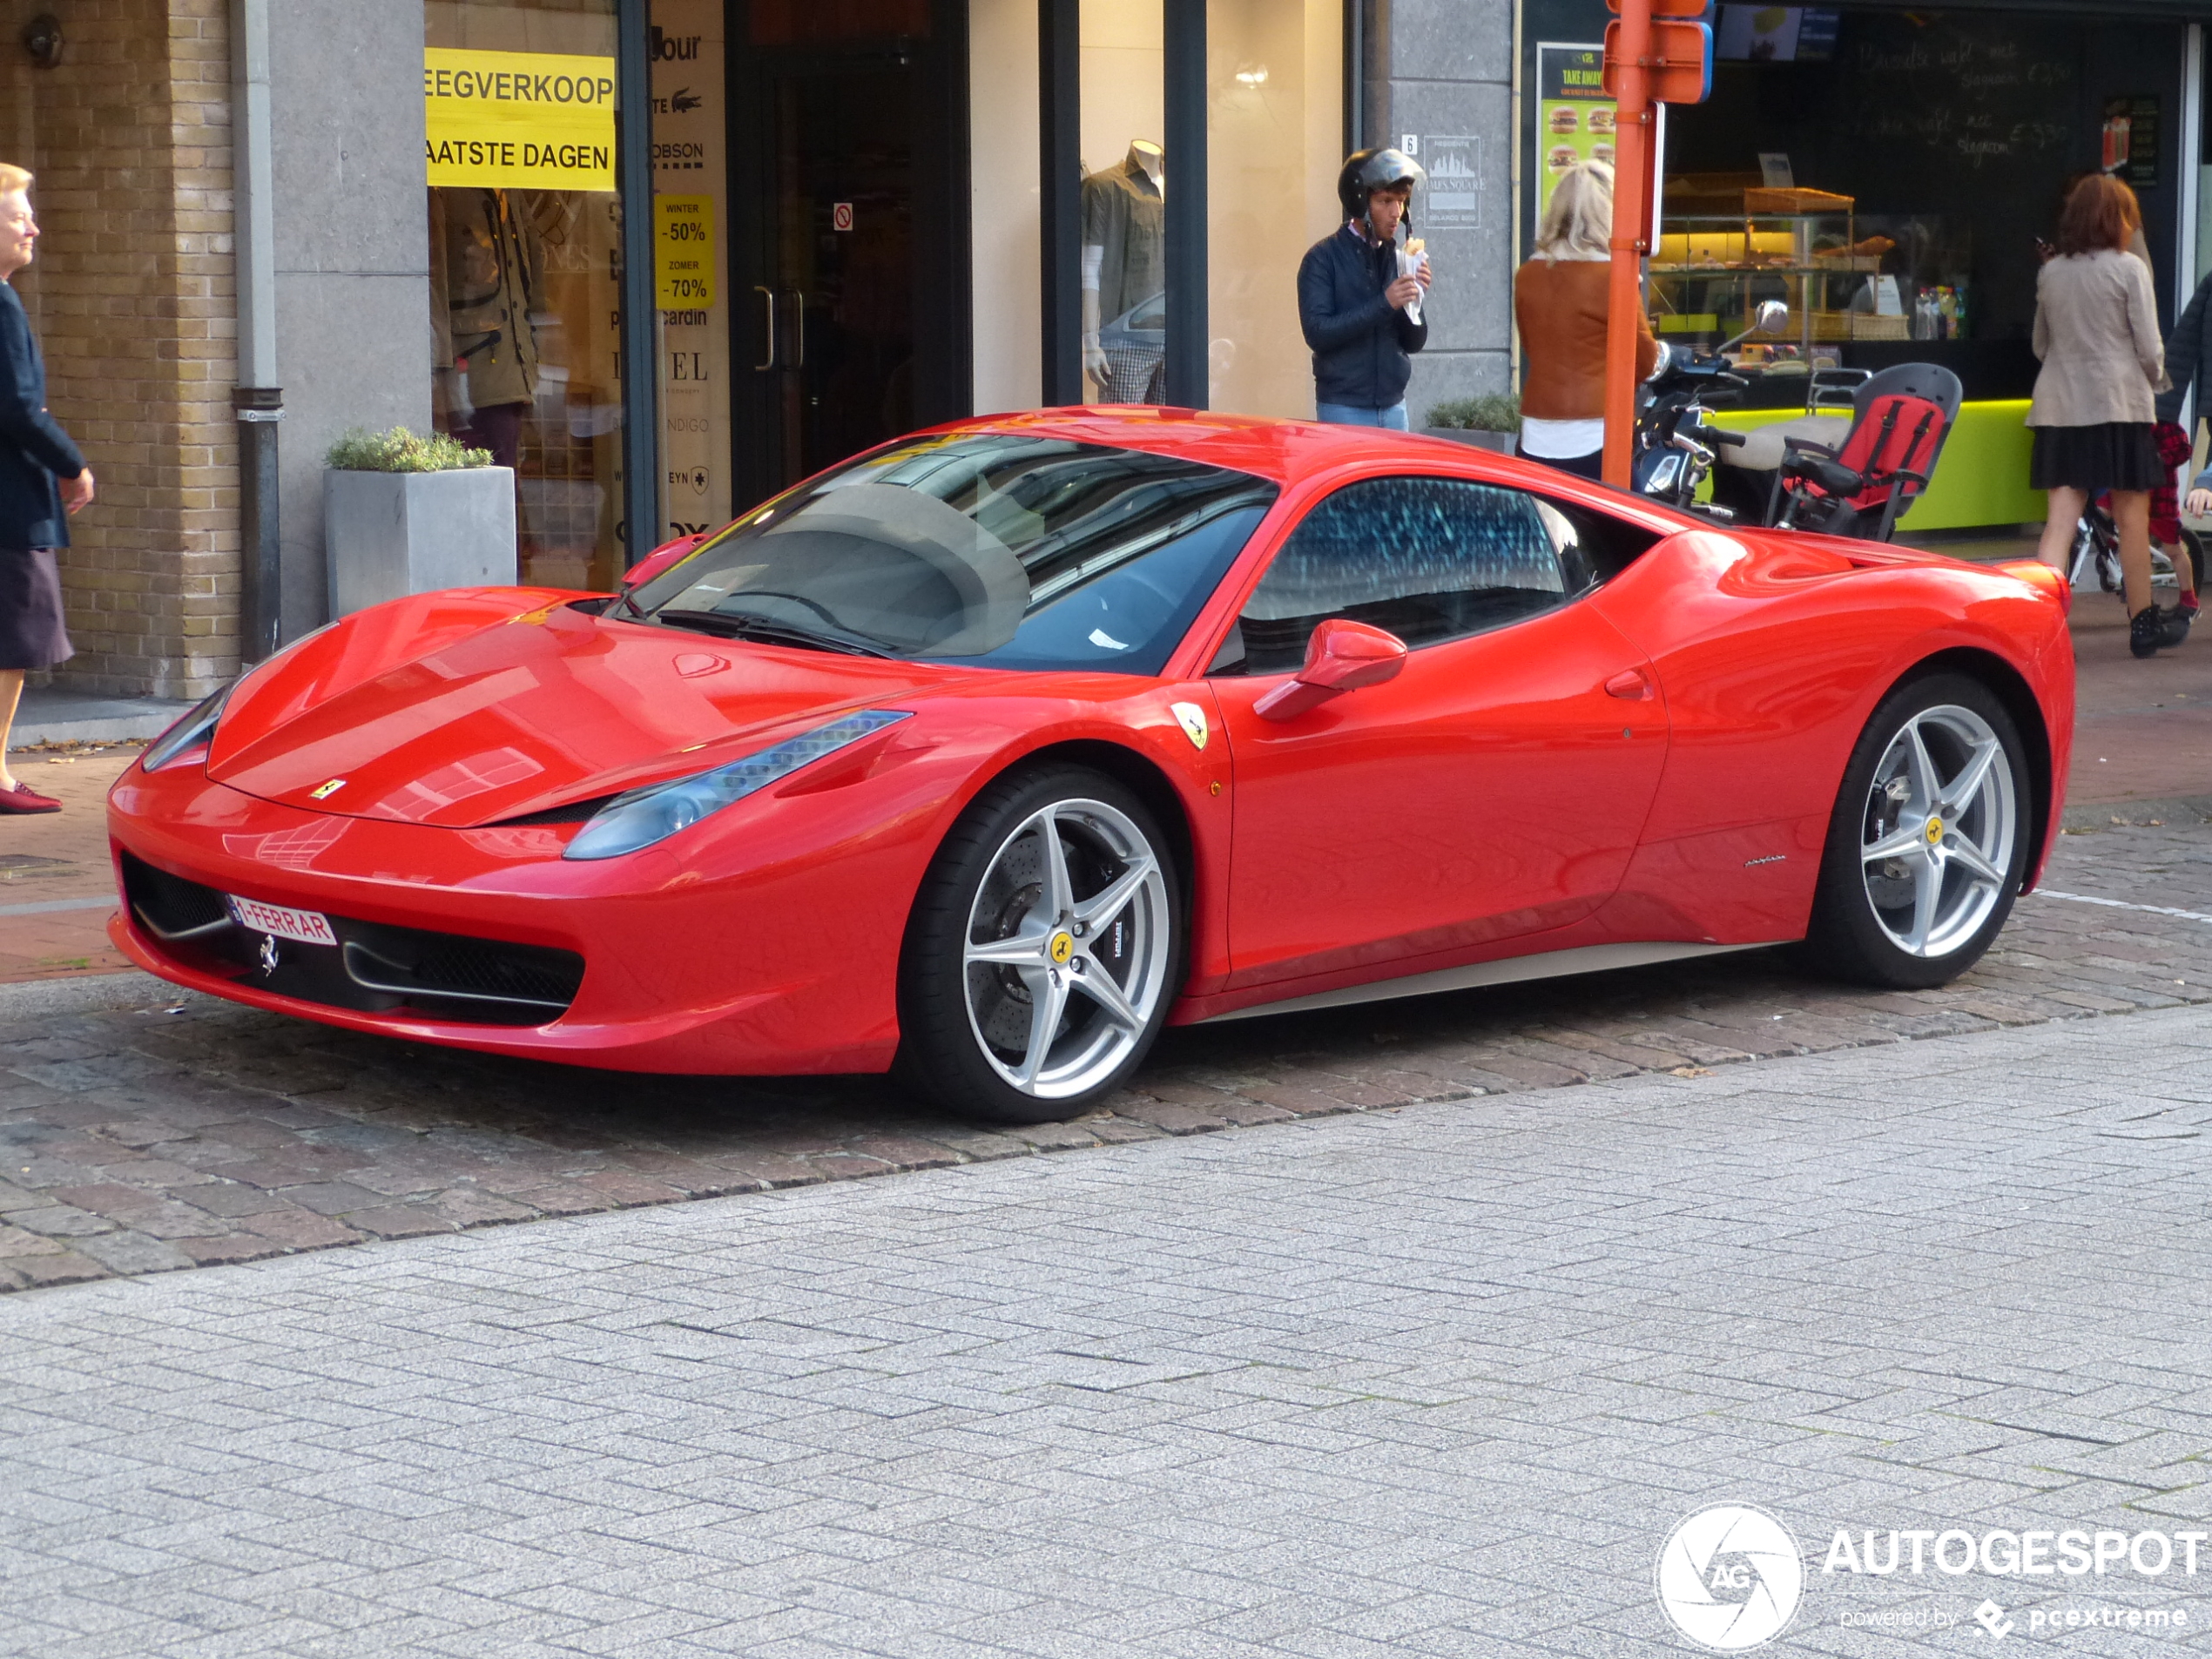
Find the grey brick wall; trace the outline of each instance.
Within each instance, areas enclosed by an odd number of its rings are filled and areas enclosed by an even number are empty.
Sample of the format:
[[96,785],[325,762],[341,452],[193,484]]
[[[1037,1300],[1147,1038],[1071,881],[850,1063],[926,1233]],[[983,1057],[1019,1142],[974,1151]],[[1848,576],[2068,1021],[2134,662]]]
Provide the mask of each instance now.
[[1416,233],[1426,237],[1439,276],[1428,308],[1430,343],[1416,360],[1408,399],[1413,424],[1422,425],[1428,408],[1442,400],[1507,389],[1509,381],[1514,234],[1512,96],[1514,0],[1371,0],[1363,122],[1367,144],[1402,144],[1409,135],[1420,141],[1420,159],[1430,165],[1440,138],[1472,138],[1479,171],[1480,223],[1469,225],[1423,224],[1423,203],[1416,202]]

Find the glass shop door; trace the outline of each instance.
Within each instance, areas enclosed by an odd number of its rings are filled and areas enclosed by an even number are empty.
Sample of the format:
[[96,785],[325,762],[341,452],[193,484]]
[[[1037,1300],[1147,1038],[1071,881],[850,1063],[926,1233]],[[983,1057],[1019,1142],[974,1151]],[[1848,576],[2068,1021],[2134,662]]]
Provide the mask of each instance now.
[[965,378],[965,327],[955,328],[954,289],[943,253],[956,230],[941,210],[959,161],[946,137],[948,111],[932,76],[934,55],[950,44],[934,38],[929,0],[866,0],[837,7],[800,7],[754,0],[742,30],[732,5],[731,37],[734,457],[739,509],[864,448],[961,410],[947,404],[946,384]]

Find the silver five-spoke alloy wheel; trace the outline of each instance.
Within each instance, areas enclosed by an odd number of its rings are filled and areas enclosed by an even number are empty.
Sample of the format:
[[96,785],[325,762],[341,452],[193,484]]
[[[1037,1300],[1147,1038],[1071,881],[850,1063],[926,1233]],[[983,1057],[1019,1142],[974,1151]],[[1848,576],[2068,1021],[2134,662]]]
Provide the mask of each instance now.
[[1100,800],[1077,799],[1053,801],[1015,825],[993,855],[978,887],[965,930],[964,994],[969,1027],[986,1062],[1008,1086],[1039,1101],[1080,1096],[1113,1074],[1147,1031],[1167,988],[1171,951],[1170,900],[1158,853],[1128,815]]
[[1895,947],[1914,957],[1940,959],[1971,941],[2002,899],[2020,829],[2020,807],[2002,742],[1987,720],[1969,707],[1942,704],[1914,713],[1892,738],[1875,768],[1863,815],[1860,861],[1865,892],[1876,921]]

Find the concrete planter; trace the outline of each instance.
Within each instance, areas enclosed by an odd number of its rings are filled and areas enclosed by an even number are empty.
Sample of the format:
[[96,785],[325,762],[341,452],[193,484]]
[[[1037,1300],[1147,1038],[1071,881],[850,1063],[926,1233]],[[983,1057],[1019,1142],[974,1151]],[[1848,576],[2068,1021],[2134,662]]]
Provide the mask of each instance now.
[[1515,447],[1517,434],[1464,428],[1421,428],[1424,435],[1455,442],[1501,453],[1511,454]]
[[513,469],[490,467],[429,473],[326,470],[324,510],[330,610],[334,618],[404,595],[456,587],[514,584],[517,580],[516,525]]

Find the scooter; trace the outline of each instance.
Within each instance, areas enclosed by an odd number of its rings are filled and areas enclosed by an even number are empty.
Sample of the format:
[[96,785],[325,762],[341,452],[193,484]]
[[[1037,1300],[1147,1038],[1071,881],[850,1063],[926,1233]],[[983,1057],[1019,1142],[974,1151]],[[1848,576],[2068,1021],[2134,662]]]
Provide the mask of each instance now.
[[1662,342],[1660,361],[1643,389],[1645,399],[1638,423],[1631,475],[1635,490],[1681,509],[1697,511],[1722,522],[1734,522],[1739,515],[1730,507],[1696,501],[1699,488],[1709,479],[1723,449],[1743,443],[1743,435],[1712,425],[1709,410],[1734,401],[1749,382],[1733,372],[1723,354],[1754,335],[1779,334],[1788,326],[1789,308],[1778,300],[1761,304],[1753,326],[1709,353]]

